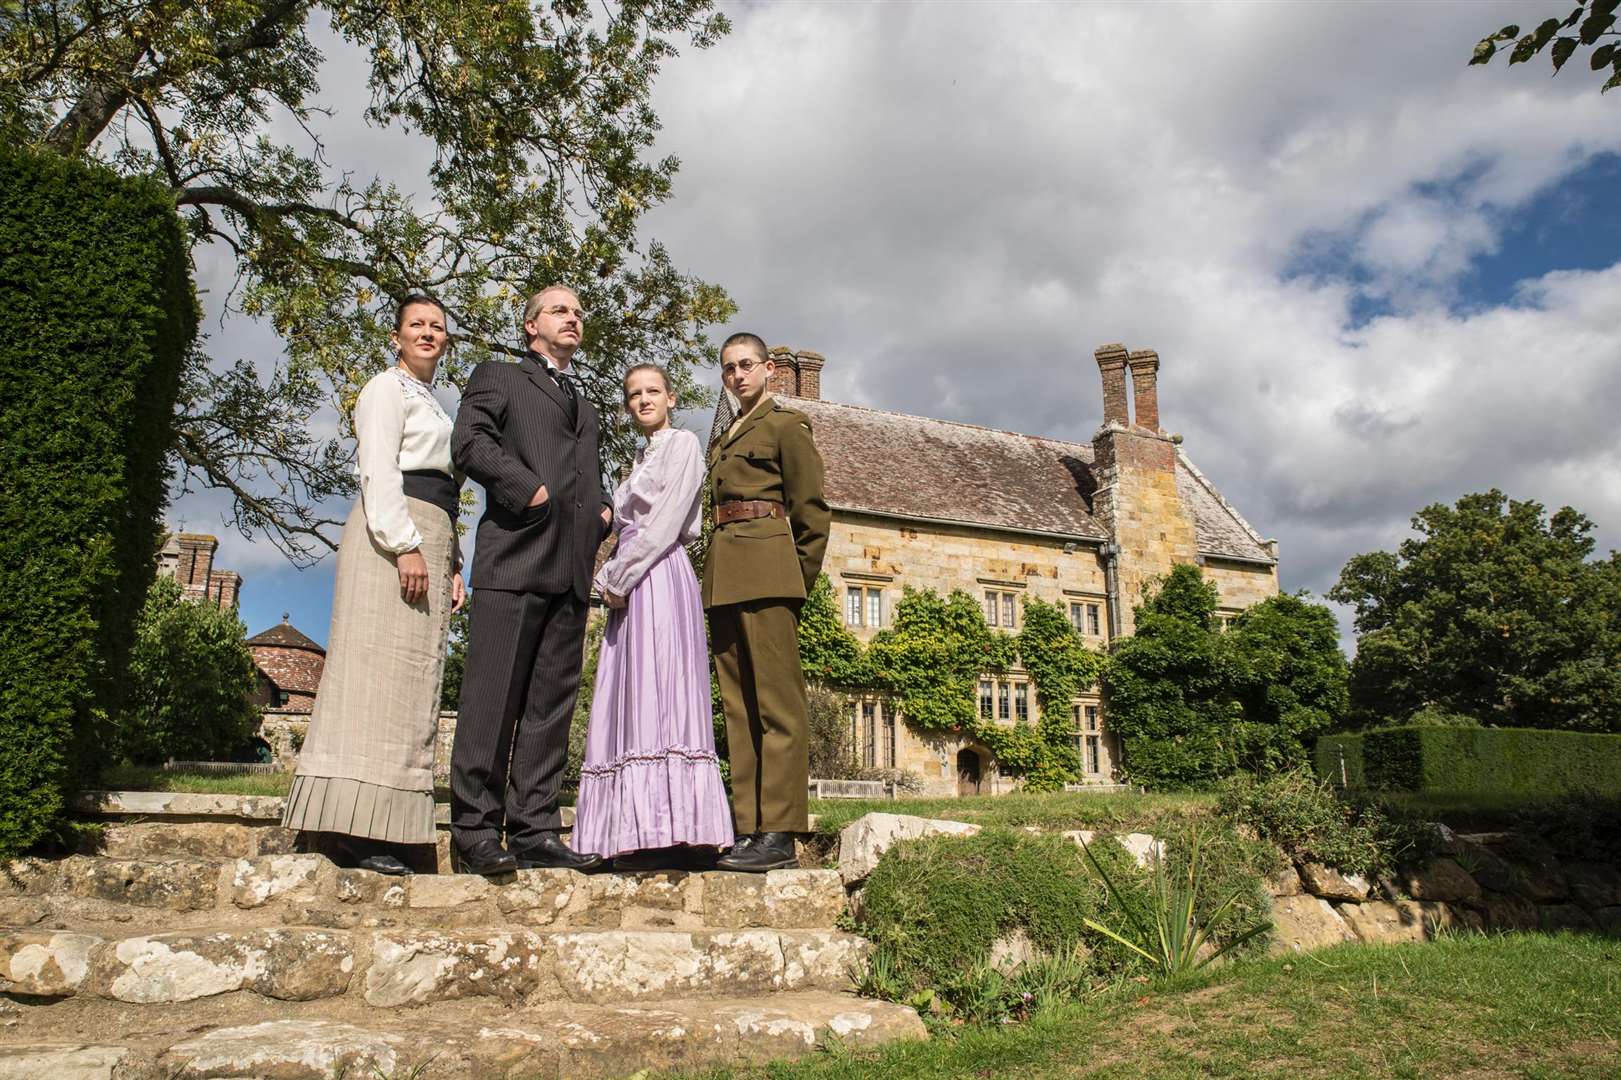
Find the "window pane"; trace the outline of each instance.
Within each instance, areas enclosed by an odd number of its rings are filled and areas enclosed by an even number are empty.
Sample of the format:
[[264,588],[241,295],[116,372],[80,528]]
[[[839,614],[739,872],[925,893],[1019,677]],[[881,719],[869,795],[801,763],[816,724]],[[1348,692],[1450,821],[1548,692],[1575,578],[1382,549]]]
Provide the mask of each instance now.
[[1089,604],[1086,606],[1087,620],[1087,632],[1094,636],[1100,635],[1100,609],[1098,604]]
[[1029,719],[1028,698],[1028,684],[1020,683],[1015,685],[1015,703],[1017,720],[1024,721]]
[[1086,737],[1086,768],[1089,773],[1096,774],[1100,772],[1099,737],[1094,735]]
[[1085,707],[1086,721],[1086,730],[1091,731],[1098,731],[1099,706],[1093,705],[1089,705]]
[[990,591],[985,591],[985,611],[987,624],[994,627],[998,625],[997,593]]
[[1002,593],[1002,625],[1010,628],[1015,625],[1015,596],[1011,593]]
[[1069,606],[1069,610],[1070,620],[1077,632],[1083,632],[1084,628],[1083,623],[1083,604],[1072,602]]
[[883,725],[886,736],[886,756],[885,765],[889,768],[896,768],[897,737],[896,722],[892,710],[884,710]]
[[868,767],[874,767],[876,763],[876,753],[875,708],[873,702],[864,702],[862,707],[864,744],[863,751],[863,762]]
[[1010,687],[1008,683],[998,683],[998,713],[999,719],[1006,720],[1011,718],[1010,707]]
[[881,590],[871,589],[866,592],[866,625],[875,628],[882,626],[881,615]]
[[850,586],[847,590],[846,603],[846,617],[848,625],[857,626],[861,625],[862,608],[861,603],[861,589]]
[[991,719],[993,714],[993,684],[988,680],[981,680],[979,685],[980,699],[980,716],[987,720]]

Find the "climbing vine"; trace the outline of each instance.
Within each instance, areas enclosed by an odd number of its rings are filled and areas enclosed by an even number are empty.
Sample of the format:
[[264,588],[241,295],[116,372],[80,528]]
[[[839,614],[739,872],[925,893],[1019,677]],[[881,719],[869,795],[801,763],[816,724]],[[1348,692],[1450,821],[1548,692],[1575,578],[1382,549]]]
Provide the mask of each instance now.
[[[943,597],[933,590],[906,589],[889,627],[879,632],[865,649],[842,622],[829,580],[820,576],[800,615],[800,656],[807,679],[845,689],[877,689],[891,693],[907,723],[923,731],[960,732],[986,745],[1006,770],[1024,776],[1027,790],[1051,790],[1078,776],[1079,762],[1071,741],[1070,701],[1096,682],[1102,656],[1087,649],[1058,606],[1036,599],[1026,600],[1024,629],[1016,636],[999,632],[986,625],[981,605],[961,589]],[[979,714],[978,685],[982,676],[1003,674],[1021,661],[1035,687],[1041,719],[1007,727]]]

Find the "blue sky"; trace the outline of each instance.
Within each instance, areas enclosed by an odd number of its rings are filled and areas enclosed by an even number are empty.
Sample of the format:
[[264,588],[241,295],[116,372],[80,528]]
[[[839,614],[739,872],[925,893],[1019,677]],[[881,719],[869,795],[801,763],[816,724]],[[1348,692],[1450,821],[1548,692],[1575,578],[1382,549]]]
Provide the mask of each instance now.
[[[1200,467],[1263,534],[1280,538],[1284,587],[1326,591],[1349,555],[1396,543],[1417,508],[1491,486],[1554,506],[1571,502],[1597,521],[1601,551],[1621,545],[1621,447],[1612,418],[1621,399],[1621,216],[1612,209],[1621,173],[1621,93],[1602,98],[1584,63],[1550,79],[1546,65],[1465,67],[1473,42],[1506,22],[1529,20],[1525,4],[1001,4],[756,4],[729,8],[736,31],[713,49],[671,60],[656,88],[663,151],[683,159],[673,198],[646,223],[683,269],[726,286],[741,307],[736,327],[827,355],[825,397],[1067,438],[1089,439],[1102,409],[1092,347],[1108,340],[1160,351],[1161,417]],[[294,571],[264,541],[247,542],[221,522],[218,498],[196,493],[178,501],[169,518],[222,537],[220,564],[245,574],[241,613],[250,633],[282,618],[325,640],[333,560]],[[363,128],[364,90],[331,64],[333,169],[375,166],[398,135]],[[224,351],[273,356],[274,337],[234,317],[208,326]]]

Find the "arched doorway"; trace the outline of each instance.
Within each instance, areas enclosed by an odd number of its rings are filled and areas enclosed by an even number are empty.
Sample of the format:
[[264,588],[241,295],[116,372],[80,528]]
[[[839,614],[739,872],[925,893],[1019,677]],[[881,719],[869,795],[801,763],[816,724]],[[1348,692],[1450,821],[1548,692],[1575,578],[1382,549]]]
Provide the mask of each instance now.
[[958,797],[981,794],[981,760],[979,754],[971,748],[963,748],[957,753]]

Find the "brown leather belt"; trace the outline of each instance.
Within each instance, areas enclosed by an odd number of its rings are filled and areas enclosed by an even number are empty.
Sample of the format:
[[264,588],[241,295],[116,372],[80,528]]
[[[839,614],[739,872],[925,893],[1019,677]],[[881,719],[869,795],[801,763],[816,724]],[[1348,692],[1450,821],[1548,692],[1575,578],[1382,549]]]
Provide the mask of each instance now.
[[780,503],[767,500],[741,500],[719,503],[715,509],[715,518],[717,526],[733,522],[768,517],[783,519],[787,517],[785,507]]

